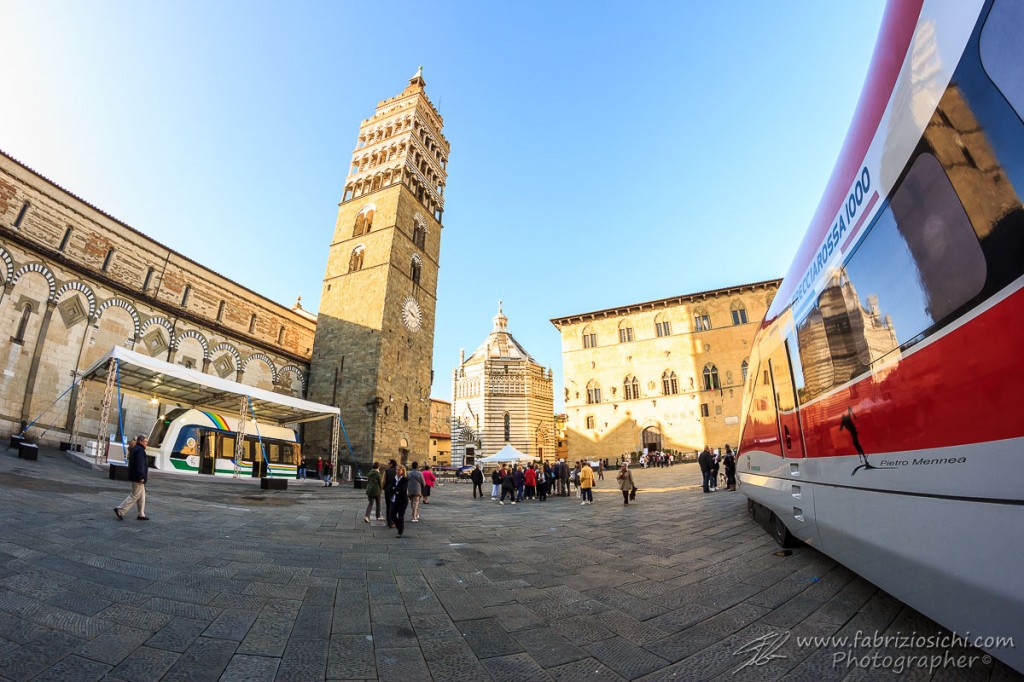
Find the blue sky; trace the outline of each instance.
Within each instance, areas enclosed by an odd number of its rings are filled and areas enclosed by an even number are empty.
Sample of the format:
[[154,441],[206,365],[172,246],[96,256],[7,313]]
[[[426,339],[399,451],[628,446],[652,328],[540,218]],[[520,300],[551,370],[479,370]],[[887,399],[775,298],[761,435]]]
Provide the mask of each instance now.
[[6,66],[0,115],[0,148],[91,203],[174,249],[285,305],[302,293],[304,307],[316,311],[336,213],[360,121],[371,116],[378,101],[396,95],[422,63],[429,96],[440,109],[451,145],[434,350],[434,397],[451,399],[450,376],[461,346],[471,352],[488,333],[500,298],[514,335],[541,364],[555,368],[557,409],[561,407],[561,344],[550,318],[783,275],[813,212],[841,147],[867,69],[885,3],[529,2],[168,2],[6,0],[0,12]]

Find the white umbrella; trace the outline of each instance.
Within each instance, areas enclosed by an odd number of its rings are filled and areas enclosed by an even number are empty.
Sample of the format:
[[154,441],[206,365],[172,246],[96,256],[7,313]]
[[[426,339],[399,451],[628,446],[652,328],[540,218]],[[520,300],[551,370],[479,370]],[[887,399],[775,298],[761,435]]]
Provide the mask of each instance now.
[[476,460],[476,463],[484,464],[491,463],[531,462],[537,460],[537,457],[524,454],[514,448],[510,445],[506,444],[499,452],[484,458]]

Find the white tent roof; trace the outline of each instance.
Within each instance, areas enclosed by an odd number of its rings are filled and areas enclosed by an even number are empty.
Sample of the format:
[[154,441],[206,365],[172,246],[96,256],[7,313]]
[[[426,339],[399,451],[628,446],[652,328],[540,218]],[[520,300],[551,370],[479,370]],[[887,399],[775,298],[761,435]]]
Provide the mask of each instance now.
[[519,451],[507,443],[499,452],[484,458],[476,460],[476,463],[499,463],[526,462],[535,461],[537,457],[527,455]]
[[281,424],[311,421],[340,415],[339,408],[300,399],[232,381],[157,359],[120,347],[115,347],[83,374],[82,380],[91,379],[105,381],[108,375],[111,357],[117,360],[121,392],[148,398],[155,397],[164,402],[193,407],[203,407],[232,414],[239,412],[241,395],[250,397],[257,420]]

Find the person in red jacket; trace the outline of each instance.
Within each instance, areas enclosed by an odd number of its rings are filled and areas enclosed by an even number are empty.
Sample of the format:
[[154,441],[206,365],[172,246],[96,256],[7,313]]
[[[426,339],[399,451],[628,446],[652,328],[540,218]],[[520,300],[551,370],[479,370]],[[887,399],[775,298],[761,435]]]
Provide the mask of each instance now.
[[533,464],[531,463],[524,472],[525,498],[534,500],[537,482],[537,473]]
[[429,465],[424,465],[422,472],[424,480],[423,504],[428,504],[432,489],[436,484],[436,476],[431,469]]

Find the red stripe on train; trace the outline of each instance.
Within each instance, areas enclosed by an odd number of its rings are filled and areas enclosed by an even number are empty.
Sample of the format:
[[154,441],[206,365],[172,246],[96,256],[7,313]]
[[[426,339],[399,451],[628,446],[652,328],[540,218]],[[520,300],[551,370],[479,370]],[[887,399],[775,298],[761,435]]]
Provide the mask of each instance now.
[[891,0],[886,8],[865,83],[841,153],[807,232],[775,298],[781,303],[789,300],[799,283],[799,279],[814,257],[835,216],[846,199],[848,190],[853,183],[874,137],[893,90],[916,27],[924,0]]
[[[867,455],[963,445],[1024,437],[1024,421],[1015,409],[1024,383],[1024,363],[1019,361],[1021,321],[1024,317],[1024,290],[1020,290],[987,312],[889,367],[800,410],[808,457],[821,457],[857,455],[849,431],[840,429],[840,422],[849,407],[853,410],[860,443]],[[742,449],[778,452],[778,433],[771,439],[767,424],[752,427],[749,438],[745,428]]]

